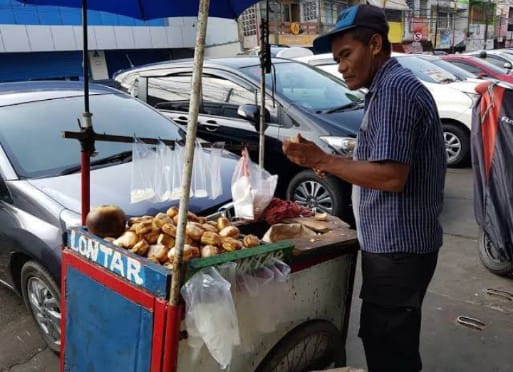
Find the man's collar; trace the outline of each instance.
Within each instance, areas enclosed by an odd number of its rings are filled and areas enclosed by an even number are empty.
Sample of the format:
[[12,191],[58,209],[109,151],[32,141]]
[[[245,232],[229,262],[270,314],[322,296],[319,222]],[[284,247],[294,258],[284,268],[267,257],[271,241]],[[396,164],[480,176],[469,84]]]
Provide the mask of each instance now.
[[392,67],[397,65],[399,63],[393,58],[391,57],[385,61],[379,68],[374,76],[374,77],[369,89],[369,93],[374,93],[379,87],[382,81],[388,70],[390,70]]

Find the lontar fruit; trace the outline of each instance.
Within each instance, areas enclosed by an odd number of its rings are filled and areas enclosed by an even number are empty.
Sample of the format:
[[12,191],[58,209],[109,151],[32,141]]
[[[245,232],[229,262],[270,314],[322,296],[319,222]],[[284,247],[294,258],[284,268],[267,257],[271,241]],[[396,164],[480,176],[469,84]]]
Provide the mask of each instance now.
[[125,214],[121,208],[113,205],[102,205],[91,209],[86,218],[86,226],[89,232],[100,237],[111,237],[116,238],[122,235],[125,230],[126,218]]

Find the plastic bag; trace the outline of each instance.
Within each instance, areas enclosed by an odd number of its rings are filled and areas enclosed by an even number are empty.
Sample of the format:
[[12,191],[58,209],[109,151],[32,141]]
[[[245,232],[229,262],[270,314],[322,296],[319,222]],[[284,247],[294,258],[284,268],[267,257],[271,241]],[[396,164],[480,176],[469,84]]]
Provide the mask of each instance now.
[[130,199],[131,203],[135,203],[155,198],[155,164],[157,157],[154,145],[147,144],[135,137],[132,147],[131,180],[131,190]]
[[290,268],[287,264],[280,260],[271,257],[266,259],[263,266],[255,270],[247,270],[244,265],[238,267],[236,279],[237,283],[236,307],[238,314],[241,314],[240,319],[247,319],[247,314],[255,314],[251,317],[251,321],[246,324],[241,324],[240,333],[242,349],[248,352],[253,350],[261,338],[261,333],[270,333],[275,331],[282,314],[277,314],[269,304],[276,303],[282,296],[287,287],[284,283],[288,280],[290,272]]
[[231,189],[235,212],[235,217],[251,220],[257,219],[270,202],[273,197],[276,188],[278,177],[277,175],[272,175],[251,161],[246,147],[242,152],[242,155],[237,164],[232,179],[232,184]]
[[156,160],[154,166],[155,167],[154,174],[155,198],[158,201],[165,201],[169,200],[170,179],[170,175],[171,167],[170,165],[172,154],[171,148],[161,141],[156,147]]
[[207,178],[208,168],[208,156],[205,152],[199,141],[196,141],[194,154],[192,174],[191,190],[192,194],[197,198],[203,198],[208,197],[209,193],[208,192]]
[[215,199],[221,195],[222,195],[223,191],[221,173],[221,163],[222,155],[225,144],[224,142],[217,142],[212,144],[210,151],[210,155],[209,170],[208,174],[210,179],[210,191],[209,189],[211,199]]
[[177,143],[176,142],[172,155],[171,165],[170,188],[171,190],[169,200],[176,200],[180,199],[181,192],[182,186],[182,180],[183,166],[185,162],[184,155],[185,152],[184,147]]
[[233,347],[240,343],[238,320],[231,292],[231,284],[213,267],[207,267],[198,272],[182,287],[181,292],[186,304],[186,311],[185,322],[189,338],[189,344],[192,348],[199,349],[202,345],[200,339],[204,342],[213,358],[217,361],[222,369],[227,368],[232,359]]

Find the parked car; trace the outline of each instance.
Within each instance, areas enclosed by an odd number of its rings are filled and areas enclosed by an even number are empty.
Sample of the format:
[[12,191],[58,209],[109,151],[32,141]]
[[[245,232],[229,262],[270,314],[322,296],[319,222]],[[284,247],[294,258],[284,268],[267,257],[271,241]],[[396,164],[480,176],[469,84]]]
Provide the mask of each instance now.
[[[355,138],[363,116],[363,101],[359,95],[349,90],[339,79],[307,65],[291,60],[274,58],[272,72],[266,76],[267,95],[265,105],[268,112],[265,142],[265,167],[270,173],[279,175],[278,195],[295,201],[300,204],[334,214],[351,223],[353,218],[350,206],[351,186],[335,177],[320,178],[311,170],[300,167],[290,162],[282,153],[282,141],[299,133],[304,137],[315,142],[327,151],[339,154],[351,155],[355,142]],[[248,144],[252,160],[258,162],[259,92],[261,71],[259,57],[205,59],[203,73],[198,135],[208,141],[226,141],[226,147]],[[148,65],[126,71],[114,76],[122,88],[159,109],[180,123],[187,124],[193,61],[187,60],[166,62]]]
[[[77,131],[77,120],[83,110],[83,83],[63,82],[23,82],[0,84],[0,282],[20,294],[51,349],[58,352],[60,343],[60,270],[63,233],[69,227],[80,225],[81,193],[80,161],[80,143],[76,140],[62,138],[62,131]],[[108,87],[90,84],[90,105],[93,112],[93,124],[96,132],[116,135],[148,137],[184,141],[185,131],[154,109],[122,92]],[[91,160],[91,206],[111,204],[121,207],[128,216],[152,215],[165,210],[178,202],[156,202],[146,201],[130,204],[131,143],[95,142],[96,154]],[[192,211],[206,215],[213,212],[231,200],[230,182],[237,158],[226,151],[222,161],[223,194],[215,199],[192,198],[189,205]]]
[[474,56],[464,55],[446,55],[440,57],[440,58],[477,75],[481,78],[505,81],[506,82],[513,83],[513,75],[506,74],[504,70],[484,60]]
[[416,54],[418,57],[430,62],[443,69],[455,76],[459,81],[465,81],[482,82],[481,78],[477,75],[466,70],[440,58],[438,55]]
[[464,54],[469,55],[477,57],[498,67],[502,69],[504,73],[511,74],[513,66],[513,54],[511,54],[502,50],[484,50],[480,51],[473,51]]
[[[449,166],[459,166],[467,163],[470,155],[470,135],[472,107],[473,101],[477,96],[473,89],[477,83],[469,81],[462,82],[449,72],[416,55],[397,53],[391,53],[394,58],[405,67],[410,69],[423,83],[429,89],[436,103],[443,126]],[[334,75],[342,78],[337,65],[330,53],[298,58],[297,60],[307,63]]]

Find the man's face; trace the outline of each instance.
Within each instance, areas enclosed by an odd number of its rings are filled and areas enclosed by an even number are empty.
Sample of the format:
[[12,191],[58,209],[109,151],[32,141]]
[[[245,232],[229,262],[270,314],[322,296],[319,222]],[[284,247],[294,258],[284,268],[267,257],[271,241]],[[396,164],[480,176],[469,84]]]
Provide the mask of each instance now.
[[367,45],[353,38],[349,32],[344,34],[335,36],[332,40],[332,52],[334,59],[338,65],[338,70],[342,75],[349,89],[353,90],[365,87],[369,87],[375,71],[376,44],[374,39],[379,35],[374,35]]

